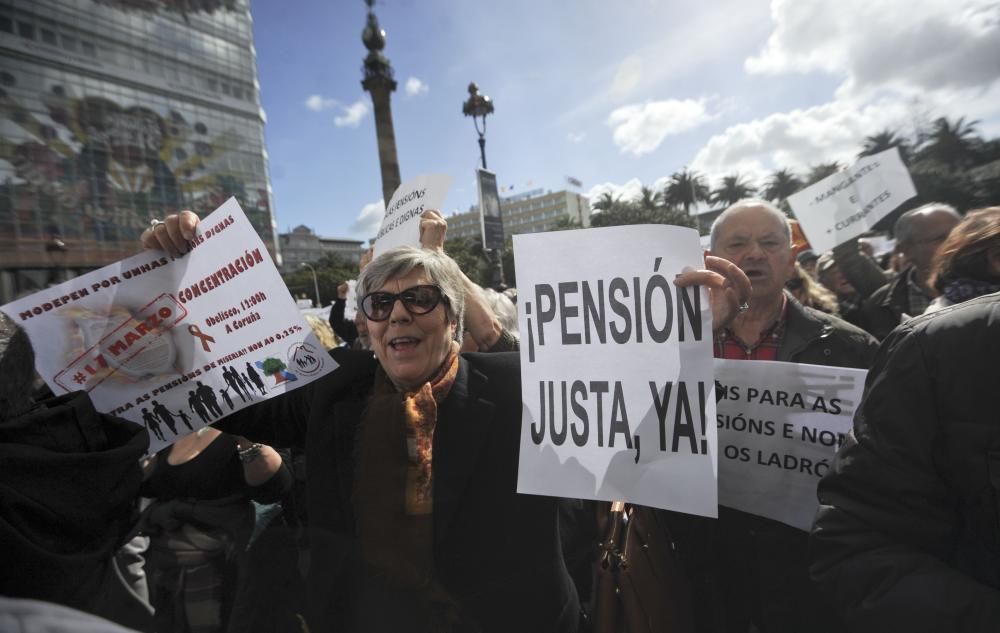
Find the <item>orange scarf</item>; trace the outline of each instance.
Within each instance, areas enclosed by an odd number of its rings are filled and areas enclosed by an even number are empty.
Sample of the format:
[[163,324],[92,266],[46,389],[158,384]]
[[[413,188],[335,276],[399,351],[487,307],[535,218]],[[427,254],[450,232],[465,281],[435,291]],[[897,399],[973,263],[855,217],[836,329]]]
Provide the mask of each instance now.
[[[373,387],[358,432],[355,459],[353,501],[362,556],[367,569],[366,582],[375,583],[388,602],[393,603],[389,596],[398,592],[407,601],[415,601],[414,622],[429,618],[439,623],[453,621],[458,605],[434,578],[433,547],[433,440],[439,406],[446,398],[455,380],[459,363],[456,346],[448,355],[436,375],[414,392],[399,393],[381,367],[377,369]],[[448,630],[448,626],[440,625],[429,630]]]

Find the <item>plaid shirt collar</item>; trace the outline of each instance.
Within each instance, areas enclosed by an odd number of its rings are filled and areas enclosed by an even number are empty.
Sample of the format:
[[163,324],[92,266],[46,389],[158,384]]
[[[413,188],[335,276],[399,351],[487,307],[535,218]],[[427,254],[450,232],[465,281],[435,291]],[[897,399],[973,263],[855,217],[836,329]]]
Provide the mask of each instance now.
[[783,293],[782,300],[782,307],[777,320],[761,332],[759,338],[755,343],[748,345],[743,341],[728,327],[714,337],[715,358],[743,360],[776,360],[778,348],[784,335],[787,321],[788,305],[788,298]]

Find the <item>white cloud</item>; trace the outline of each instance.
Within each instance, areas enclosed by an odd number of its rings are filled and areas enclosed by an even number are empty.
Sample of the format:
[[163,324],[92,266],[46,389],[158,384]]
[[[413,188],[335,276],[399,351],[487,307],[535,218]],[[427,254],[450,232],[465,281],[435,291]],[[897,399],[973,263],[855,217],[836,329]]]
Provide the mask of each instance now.
[[409,77],[405,83],[404,89],[407,96],[416,96],[422,94],[427,93],[429,89],[428,85],[416,77]]
[[584,140],[586,136],[586,132],[571,132],[567,134],[567,140],[572,143],[578,144]]
[[667,136],[681,133],[692,129],[714,118],[707,111],[704,99],[694,100],[693,99],[656,101],[623,106],[611,112],[606,123],[613,128],[613,140],[622,152],[639,156],[656,150]]
[[341,106],[343,114],[334,118],[334,124],[338,127],[357,127],[369,111],[369,107],[367,103],[364,99],[360,99],[348,106]]
[[691,165],[713,179],[736,171],[757,179],[774,169],[787,168],[802,172],[809,166],[832,161],[852,163],[867,136],[888,129],[912,138],[917,127],[938,116],[984,120],[978,130],[987,136],[1000,126],[1000,9],[996,0],[844,0],[835,4],[817,0],[771,0],[774,29],[760,53],[744,61],[750,74],[829,73],[843,80],[829,103],[776,113],[731,126],[711,138],[699,152]]
[[606,182],[592,186],[589,191],[584,194],[593,204],[598,198],[605,193],[610,193],[613,198],[619,198],[624,201],[632,200],[638,197],[641,192],[642,183],[637,178],[633,178],[620,185],[614,183]]
[[364,206],[351,226],[351,232],[355,234],[369,237],[375,235],[380,227],[385,214],[385,206],[383,200],[379,200],[374,202],[369,203]]
[[841,93],[852,94],[889,86],[911,92],[926,90],[957,89],[986,85],[1000,78],[1000,10],[995,0],[845,0],[834,3],[823,0],[772,0],[771,13],[775,28],[762,51],[746,60],[745,67],[750,73],[770,73],[823,71],[844,76]]
[[775,113],[759,119],[731,126],[721,133],[713,136],[695,157],[692,167],[714,180],[726,174],[740,173],[758,181],[771,169],[787,168],[802,172],[809,166],[832,161],[853,162],[865,137],[886,128],[905,132],[911,121],[912,112],[907,102],[887,100],[865,105],[850,101],[842,100],[804,109],[798,109],[785,113]]
[[318,95],[310,95],[305,102],[305,106],[310,110],[316,112],[320,112],[331,108],[337,105],[338,103],[336,99],[329,98]]

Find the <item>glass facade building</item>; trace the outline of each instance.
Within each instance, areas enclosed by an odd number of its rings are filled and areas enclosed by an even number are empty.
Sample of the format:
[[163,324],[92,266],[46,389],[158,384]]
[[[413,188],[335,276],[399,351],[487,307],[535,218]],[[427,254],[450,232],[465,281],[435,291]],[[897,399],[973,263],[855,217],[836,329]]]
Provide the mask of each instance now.
[[206,0],[196,3],[178,0],[0,0],[0,302],[109,263],[138,251],[138,235],[154,219],[187,207],[203,216],[234,195],[273,255],[278,249],[263,135],[265,117],[260,105],[249,0]]

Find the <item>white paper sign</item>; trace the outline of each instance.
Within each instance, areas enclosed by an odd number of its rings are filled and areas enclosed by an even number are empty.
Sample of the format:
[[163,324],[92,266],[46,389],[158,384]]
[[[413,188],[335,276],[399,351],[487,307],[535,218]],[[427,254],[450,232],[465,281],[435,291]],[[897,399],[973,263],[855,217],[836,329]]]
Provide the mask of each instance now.
[[702,268],[703,257],[696,230],[663,225],[641,225],[514,236],[515,263],[519,289],[523,415],[517,492],[602,500],[622,499],[649,506],[713,517],[717,516],[715,401],[711,347],[711,312],[706,289],[673,287],[674,276],[686,268]]
[[878,154],[862,158],[848,169],[832,175],[809,187],[787,198],[814,252],[823,252],[865,232],[904,202],[915,196],[916,192],[908,171],[895,147]]
[[426,174],[410,180],[400,185],[394,193],[386,209],[385,215],[374,244],[374,257],[394,247],[403,245],[420,246],[419,226],[421,213],[428,209],[440,209],[446,196],[452,180],[451,176],[440,174]]
[[36,369],[56,395],[86,389],[97,409],[147,426],[154,451],[191,431],[259,401],[302,386],[337,367],[298,311],[265,247],[233,197],[199,223],[190,253],[176,260],[162,251],[147,251],[11,303],[0,308],[27,332],[36,353]]
[[860,401],[867,372],[863,370],[780,362],[719,359],[715,361],[717,388],[720,397],[717,407],[718,443],[721,456],[719,471],[719,504],[782,522],[803,530],[809,530],[817,508],[816,486],[828,469],[844,436],[850,431],[854,413]]
[[353,322],[357,313],[357,280],[352,279],[347,281],[348,287],[345,303],[344,319],[347,321]]

